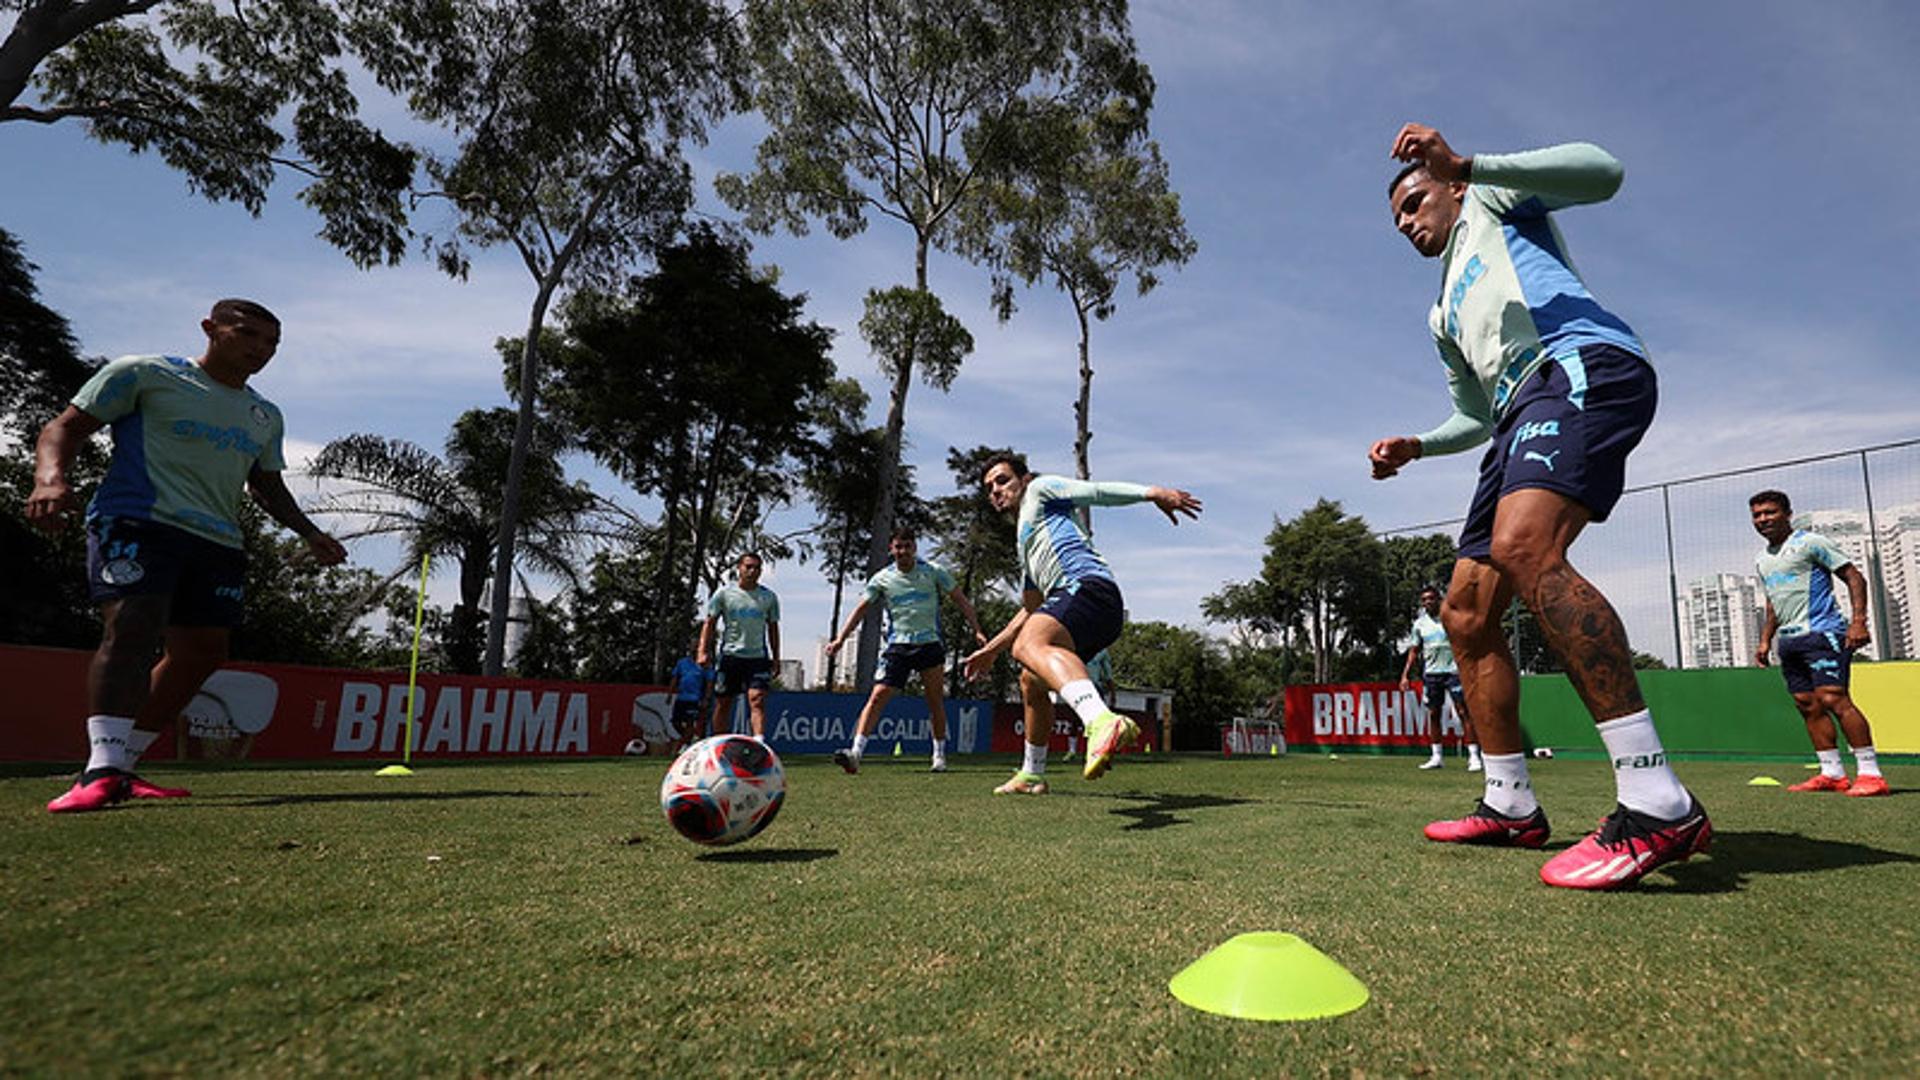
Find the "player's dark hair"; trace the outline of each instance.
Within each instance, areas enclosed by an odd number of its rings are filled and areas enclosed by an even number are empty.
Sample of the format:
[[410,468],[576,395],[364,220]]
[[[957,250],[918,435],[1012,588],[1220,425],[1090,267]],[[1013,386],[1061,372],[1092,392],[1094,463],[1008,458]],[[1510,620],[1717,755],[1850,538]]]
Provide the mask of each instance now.
[[1420,592],[1421,595],[1431,592],[1443,598],[1445,593],[1437,583],[1430,582],[1422,585]]
[[1414,172],[1426,170],[1426,165],[1424,161],[1415,161],[1400,169],[1394,176],[1389,184],[1388,191],[1390,198],[1404,180]]
[[917,532],[912,526],[900,525],[894,528],[889,536],[890,541],[899,540],[917,540]]
[[264,306],[254,301],[238,298],[227,298],[216,301],[212,308],[209,316],[215,322],[230,323],[242,317],[249,317],[266,321],[278,326],[281,322],[276,315]]
[[764,566],[765,559],[756,551],[749,550],[743,552],[737,557],[735,565],[737,566],[747,560],[750,559]]
[[983,484],[987,475],[998,465],[1007,464],[1017,478],[1031,475],[1025,456],[1009,449],[995,452],[982,464],[979,475]]
[[1778,490],[1770,489],[1758,492],[1749,498],[1749,508],[1765,504],[1771,504],[1778,505],[1784,512],[1791,513],[1792,507],[1789,498],[1785,493]]

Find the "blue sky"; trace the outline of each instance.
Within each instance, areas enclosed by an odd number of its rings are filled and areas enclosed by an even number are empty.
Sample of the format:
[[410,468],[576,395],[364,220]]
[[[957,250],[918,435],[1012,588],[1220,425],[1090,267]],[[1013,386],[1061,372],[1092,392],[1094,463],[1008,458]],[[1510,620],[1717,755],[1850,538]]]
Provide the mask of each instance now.
[[[1254,576],[1270,524],[1328,496],[1382,529],[1458,516],[1470,493],[1477,453],[1421,462],[1388,484],[1369,481],[1363,454],[1372,437],[1425,430],[1449,408],[1424,321],[1439,272],[1390,229],[1385,196],[1390,138],[1407,119],[1435,124],[1462,152],[1515,150],[1580,138],[1602,144],[1625,163],[1628,181],[1613,202],[1560,215],[1573,254],[1597,297],[1642,334],[1662,375],[1661,415],[1629,469],[1635,484],[1920,435],[1920,274],[1914,269],[1920,205],[1910,194],[1920,161],[1911,108],[1920,97],[1920,10],[1905,4],[1337,4],[1156,0],[1134,6],[1135,34],[1160,86],[1153,122],[1200,250],[1192,264],[1094,330],[1095,477],[1187,486],[1207,501],[1203,520],[1174,529],[1148,508],[1103,511],[1097,528],[1136,617],[1202,625],[1198,601],[1226,581]],[[48,303],[69,316],[89,353],[198,352],[197,319],[213,296],[257,296],[285,319],[285,347],[257,385],[285,409],[296,451],[354,431],[405,437],[437,450],[454,416],[471,406],[507,404],[491,342],[522,330],[533,291],[523,269],[505,255],[481,257],[467,283],[448,281],[423,261],[363,273],[312,236],[317,224],[283,183],[262,219],[196,198],[160,163],[87,141],[79,127],[0,127],[0,223],[22,238]],[[1026,293],[1011,324],[994,321],[984,275],[951,257],[935,257],[931,282],[978,344],[948,395],[916,383],[908,404],[909,455],[926,491],[944,494],[948,445],[1015,444],[1042,469],[1071,469],[1074,328],[1066,301],[1046,289]],[[782,267],[783,287],[810,295],[809,316],[840,331],[835,359],[884,405],[883,380],[854,330],[865,290],[911,280],[909,237],[879,220],[860,238],[763,237],[754,259]],[[782,594],[789,654],[807,657],[827,624],[829,588],[813,566],[779,565],[767,577]],[[749,165],[758,124],[743,117],[694,154],[706,211],[728,214],[711,193],[712,174]],[[1646,544],[1631,522],[1596,530],[1575,552],[1607,566]],[[355,558],[384,567],[394,553],[369,544]],[[610,493],[618,483],[582,462],[579,472]]]

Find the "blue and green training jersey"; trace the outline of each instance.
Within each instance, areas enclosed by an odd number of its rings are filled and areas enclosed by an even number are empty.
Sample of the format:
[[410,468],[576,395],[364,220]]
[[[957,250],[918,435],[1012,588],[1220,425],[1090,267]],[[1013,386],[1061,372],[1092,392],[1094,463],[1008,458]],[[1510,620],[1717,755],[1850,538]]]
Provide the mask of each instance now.
[[737,584],[722,587],[713,594],[708,605],[708,617],[716,617],[721,621],[720,656],[751,658],[769,658],[767,625],[779,623],[779,604],[776,594],[765,586],[757,586],[751,591],[743,590]]
[[1074,515],[1076,507],[1095,505],[1126,505],[1146,500],[1147,486],[1128,483],[1096,483],[1052,475],[1038,475],[1029,482],[1018,510],[1016,541],[1025,576],[1023,586],[1047,594],[1091,576],[1112,580],[1111,568],[1096,551]]
[[113,360],[86,382],[71,403],[112,428],[113,448],[109,470],[89,507],[88,518],[123,517],[162,522],[231,548],[242,547],[239,506],[251,470],[285,471],[281,410],[251,388],[233,388],[212,378],[197,363],[177,357],[137,356]]
[[1417,615],[1412,625],[1410,643],[1417,643],[1421,650],[1423,670],[1428,675],[1457,673],[1457,666],[1448,636],[1440,620],[1422,609]]
[[[1485,442],[1519,386],[1548,359],[1565,358],[1577,365],[1579,347],[1604,343],[1644,357],[1645,349],[1630,327],[1595,301],[1575,268],[1551,212],[1568,206],[1605,201],[1617,191],[1624,174],[1619,162],[1596,145],[1578,143],[1513,154],[1475,156],[1461,211],[1443,255],[1442,287],[1428,322],[1445,370],[1455,413],[1434,429],[1419,436],[1423,454],[1448,454]],[[1586,386],[1569,371],[1577,406]]]
[[1844,630],[1849,620],[1840,611],[1834,595],[1831,571],[1850,565],[1850,559],[1821,534],[1798,529],[1777,547],[1769,546],[1756,557],[1756,570],[1778,622],[1778,635],[1787,636]]
[[865,585],[864,596],[868,602],[884,604],[888,625],[887,644],[920,644],[935,643],[941,641],[939,616],[940,598],[956,588],[955,579],[947,570],[917,559],[910,569],[903,572],[892,561],[873,574]]

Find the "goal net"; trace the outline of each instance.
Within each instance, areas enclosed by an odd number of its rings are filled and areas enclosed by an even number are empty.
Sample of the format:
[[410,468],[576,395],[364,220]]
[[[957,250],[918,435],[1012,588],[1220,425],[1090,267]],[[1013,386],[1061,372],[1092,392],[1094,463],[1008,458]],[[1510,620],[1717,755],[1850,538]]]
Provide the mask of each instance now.
[[1260,755],[1283,755],[1288,753],[1281,721],[1272,719],[1235,718],[1228,729],[1224,732],[1223,753],[1229,756],[1249,754]]

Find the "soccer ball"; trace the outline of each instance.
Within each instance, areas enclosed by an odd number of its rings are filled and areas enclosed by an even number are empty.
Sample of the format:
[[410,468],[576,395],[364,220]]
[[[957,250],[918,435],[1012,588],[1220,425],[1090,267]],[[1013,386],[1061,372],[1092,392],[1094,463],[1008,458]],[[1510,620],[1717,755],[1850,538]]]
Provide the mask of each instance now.
[[698,843],[718,846],[739,843],[761,832],[776,817],[785,795],[784,769],[777,755],[762,742],[745,736],[730,734],[705,739],[690,746],[674,761],[661,785],[661,807],[671,825],[684,836]]
[[1538,747],[1533,752],[1533,756],[1538,759],[1550,759],[1554,757],[1554,752],[1551,748],[1545,747]]

